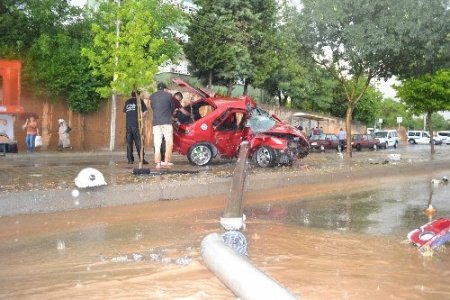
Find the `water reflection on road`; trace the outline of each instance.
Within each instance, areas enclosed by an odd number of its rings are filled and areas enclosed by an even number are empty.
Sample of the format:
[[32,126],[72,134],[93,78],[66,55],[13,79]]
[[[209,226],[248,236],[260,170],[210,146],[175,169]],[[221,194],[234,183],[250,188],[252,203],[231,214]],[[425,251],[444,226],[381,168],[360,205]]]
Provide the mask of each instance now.
[[[450,295],[448,280],[450,265],[447,245],[431,258],[423,258],[412,245],[405,243],[406,233],[428,221],[423,211],[428,201],[430,185],[428,175],[423,175],[386,182],[346,183],[316,197],[304,187],[294,187],[254,194],[246,199],[247,229],[245,233],[249,241],[249,256],[256,265],[278,280],[295,294],[305,299],[448,299]],[[235,299],[232,293],[204,266],[199,251],[200,240],[207,234],[219,230],[218,223],[224,204],[224,196],[188,200],[160,202],[133,206],[85,210],[60,213],[0,218],[0,281],[0,298],[15,299]],[[433,203],[437,209],[437,217],[450,215],[449,186],[434,187]],[[181,257],[189,257],[193,261],[186,265],[175,263]],[[135,259],[133,254],[141,254],[143,259]],[[284,199],[293,199],[292,194],[299,196],[288,202]]]

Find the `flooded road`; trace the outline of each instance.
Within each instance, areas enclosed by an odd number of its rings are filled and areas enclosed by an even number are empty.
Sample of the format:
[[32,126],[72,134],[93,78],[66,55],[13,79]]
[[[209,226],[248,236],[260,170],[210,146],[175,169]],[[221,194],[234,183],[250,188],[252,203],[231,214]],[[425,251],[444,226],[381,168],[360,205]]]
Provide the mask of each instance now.
[[[450,168],[431,174],[413,174],[397,177],[378,177],[371,180],[353,180],[336,184],[326,182],[309,187],[293,186],[248,193],[245,200],[247,227],[245,234],[249,242],[249,257],[256,265],[285,286],[294,294],[305,299],[450,299],[450,265],[449,246],[444,246],[431,257],[423,257],[406,239],[406,233],[429,221],[423,213],[432,191],[432,201],[437,210],[436,218],[450,215],[450,185],[431,186],[429,180],[450,174]],[[46,214],[0,217],[0,299],[233,299],[237,298],[204,266],[199,250],[201,239],[209,233],[220,231],[219,219],[223,211],[225,196],[156,202],[131,206],[92,209]]]

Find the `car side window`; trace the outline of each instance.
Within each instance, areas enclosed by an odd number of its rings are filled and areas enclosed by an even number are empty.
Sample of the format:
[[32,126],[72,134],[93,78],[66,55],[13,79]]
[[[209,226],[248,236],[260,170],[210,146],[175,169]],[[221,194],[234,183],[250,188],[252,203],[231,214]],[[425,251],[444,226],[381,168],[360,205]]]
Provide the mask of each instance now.
[[213,122],[213,126],[217,126],[216,130],[221,131],[233,131],[239,129],[244,129],[243,114],[234,112],[226,112],[223,114]]

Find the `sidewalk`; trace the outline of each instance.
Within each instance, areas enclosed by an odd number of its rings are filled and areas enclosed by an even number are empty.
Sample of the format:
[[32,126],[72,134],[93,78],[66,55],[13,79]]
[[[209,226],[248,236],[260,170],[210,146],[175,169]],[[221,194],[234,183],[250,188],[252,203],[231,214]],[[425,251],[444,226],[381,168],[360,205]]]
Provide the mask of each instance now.
[[[120,151],[115,152],[105,151],[69,151],[65,152],[53,151],[15,154],[10,154],[0,157],[0,191],[5,192],[12,192],[32,190],[75,188],[74,183],[74,179],[81,170],[87,167],[91,167],[99,170],[104,175],[106,182],[117,184],[126,184],[134,181],[130,177],[134,168],[140,167],[138,161],[131,165],[127,164],[126,151]],[[174,155],[175,168],[192,168],[187,162],[185,158],[178,155]],[[142,166],[145,168],[153,168],[153,153],[147,153],[146,158],[151,164]]]
[[[128,166],[125,152],[93,151],[70,151],[66,152],[45,152],[10,154],[0,157],[0,216],[8,216],[20,214],[41,213],[111,206],[125,205],[164,200],[175,200],[198,197],[215,197],[229,194],[235,161],[214,160],[211,164],[205,167],[198,167],[190,165],[186,157],[174,153],[172,170],[197,170],[197,174],[177,174],[156,176],[148,175],[133,176],[133,169],[138,167],[138,163]],[[365,177],[380,176],[401,176],[414,173],[427,174],[450,168],[449,157],[450,147],[433,159],[411,159],[411,154],[405,155],[401,162],[393,164],[373,164],[369,161],[373,158],[377,160],[384,159],[390,152],[384,151],[360,153],[350,161],[340,159],[335,153],[311,155],[290,167],[278,167],[267,169],[249,167],[246,183],[246,193],[260,193],[267,189],[275,189],[296,185],[300,188],[312,188],[316,184],[325,183],[337,183],[347,180],[358,180]],[[88,166],[99,170],[104,176],[108,185],[94,188],[78,189],[75,185],[74,180],[80,171]],[[153,168],[153,153],[146,153],[146,159],[151,163],[143,168]]]

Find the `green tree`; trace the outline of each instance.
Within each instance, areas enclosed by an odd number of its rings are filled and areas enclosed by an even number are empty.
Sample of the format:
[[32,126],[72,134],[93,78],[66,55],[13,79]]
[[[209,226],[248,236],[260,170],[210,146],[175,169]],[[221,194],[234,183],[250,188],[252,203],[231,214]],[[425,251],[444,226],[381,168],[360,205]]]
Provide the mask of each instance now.
[[[367,90],[358,102],[352,112],[352,119],[356,120],[364,124],[369,127],[373,125],[376,121],[382,115],[382,99],[383,97],[381,93],[371,85],[367,86]],[[345,118],[347,110],[347,104],[341,100],[346,98],[346,95],[340,87],[336,87],[335,94],[333,97],[333,104],[330,109],[331,115],[342,118]],[[354,85],[350,80],[347,84],[349,88]],[[363,82],[359,82],[360,87],[358,88],[362,89],[364,84]]]
[[[94,34],[94,44],[90,47],[83,48],[83,54],[88,58],[93,69],[94,76],[99,75],[109,78],[108,84],[100,87],[96,90],[105,98],[117,93],[128,94],[138,88],[147,88],[152,91],[152,83],[160,65],[169,60],[174,59],[180,48],[176,41],[175,28],[180,24],[182,16],[181,11],[174,7],[157,0],[127,0],[119,4],[110,1],[104,2],[100,5],[96,22],[91,26]],[[110,151],[114,150],[115,144],[115,124],[116,98],[112,97],[112,106],[110,138]]]
[[273,58],[275,63],[263,85],[270,95],[278,99],[278,105],[283,106],[289,106],[300,109],[324,112],[328,112],[331,106],[333,91],[337,83],[335,79],[328,75],[321,67],[317,66],[303,45],[302,29],[299,23],[299,13],[296,8],[288,3],[288,1],[282,1],[279,11],[280,19],[276,33],[276,39],[274,43],[275,51]]
[[95,90],[97,86],[101,84],[102,79],[90,76],[87,60],[81,57],[81,47],[88,45],[91,41],[90,28],[91,19],[80,9],[69,5],[68,1],[62,0],[5,0],[0,3],[0,31],[4,34],[0,35],[0,57],[18,59],[23,62],[23,70],[22,75],[24,88],[51,99],[63,99],[67,101],[72,110],[82,112],[94,111],[98,109],[101,99],[99,94]]
[[218,72],[220,67],[226,63],[224,54],[232,41],[233,29],[230,25],[232,22],[228,16],[218,15],[214,10],[214,1],[199,0],[194,2],[201,8],[195,14],[191,15],[189,24],[187,30],[187,34],[189,38],[188,42],[183,45],[183,49],[186,56],[192,65],[194,74],[200,78],[206,78],[208,83],[208,88],[212,87],[214,79]]
[[411,113],[407,109],[407,108],[403,103],[396,101],[392,99],[383,99],[380,106],[380,112],[377,118],[383,118],[383,126],[386,127],[394,128],[398,125],[397,121],[397,117],[402,117],[402,124],[408,127],[413,120]]
[[428,129],[431,137],[431,154],[435,154],[433,139],[432,140],[433,135],[432,114],[439,111],[450,110],[450,69],[443,69],[431,75],[429,74],[415,78],[413,77],[402,81],[401,85],[394,86],[397,91],[397,95],[410,111],[416,115],[425,114],[426,112]]
[[[425,2],[419,0],[409,1],[397,1],[381,0],[377,1],[363,0],[343,0],[339,1],[323,0],[305,0],[302,15],[305,42],[309,45],[311,52],[317,63],[330,72],[340,83],[341,87],[345,94],[345,101],[347,106],[346,117],[347,143],[350,143],[352,114],[355,108],[367,90],[373,78],[389,78],[393,72],[407,72],[400,67],[406,64],[414,70],[414,51],[436,38],[447,39],[448,30],[444,36],[439,26],[449,19],[442,20],[447,16],[447,5],[441,0],[432,0]],[[352,148],[347,147],[348,155],[352,156]],[[426,19],[433,13],[435,18],[431,20]],[[346,82],[350,79],[353,84],[349,87]],[[431,27],[423,32],[425,24]],[[437,7],[441,8],[439,12],[433,12]],[[359,82],[364,82],[361,89]],[[433,1],[433,5],[428,4]]]
[[192,15],[188,29],[189,41],[184,47],[184,52],[191,63],[195,74],[203,78],[208,78],[209,88],[214,83],[225,84],[228,89],[226,94],[230,95],[235,83],[244,82],[244,94],[246,94],[249,83],[260,87],[268,77],[270,71],[276,63],[276,57],[274,53],[276,14],[276,2],[272,0],[247,1],[243,0],[227,1],[198,0],[194,3],[199,6],[198,12]]

